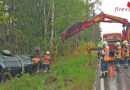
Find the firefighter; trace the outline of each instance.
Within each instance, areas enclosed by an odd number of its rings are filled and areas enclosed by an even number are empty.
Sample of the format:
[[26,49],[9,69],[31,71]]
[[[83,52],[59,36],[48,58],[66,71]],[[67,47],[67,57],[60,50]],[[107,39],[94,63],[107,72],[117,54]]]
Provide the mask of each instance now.
[[117,42],[115,47],[115,51],[114,58],[115,56],[116,69],[114,70],[119,71],[120,69],[120,61],[119,63],[121,56],[121,51],[120,42]]
[[43,59],[43,64],[44,74],[48,73],[46,72],[51,72],[50,68],[50,64],[51,56],[49,51],[46,51],[46,54],[44,54]]
[[108,73],[108,68],[109,54],[109,49],[108,44],[105,40],[103,43],[102,57],[103,57],[101,64],[101,69],[102,73],[101,78],[103,77],[103,78],[107,77]]
[[41,63],[41,54],[40,47],[39,46],[35,46],[34,48],[34,52],[35,51],[32,59],[34,63],[35,65],[36,63],[36,68],[38,74],[39,70],[39,69],[42,64]]
[[89,64],[89,65],[93,64],[91,62],[91,50],[90,46],[88,46],[87,50],[89,57],[89,61],[90,59]]
[[124,62],[125,66],[124,69],[128,69],[128,62],[129,50],[128,42],[126,41],[127,40],[123,41],[123,47],[122,45],[123,50]]
[[89,55],[91,53],[90,48],[90,46],[88,46],[87,51]]
[[98,44],[98,47],[96,49],[98,56],[98,61],[100,61],[101,57],[101,52],[102,48],[100,44]]

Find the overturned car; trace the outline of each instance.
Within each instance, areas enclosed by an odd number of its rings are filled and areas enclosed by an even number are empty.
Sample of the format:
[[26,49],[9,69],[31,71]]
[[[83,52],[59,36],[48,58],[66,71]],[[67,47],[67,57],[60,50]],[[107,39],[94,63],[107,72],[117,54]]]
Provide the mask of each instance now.
[[[18,55],[12,56],[10,51],[6,50],[4,50],[0,52],[0,80],[7,77],[12,76],[13,77],[17,75],[17,74],[21,74],[25,72],[27,73],[31,73],[35,71],[37,66],[37,64],[34,64],[34,63],[31,58],[30,56],[24,55]],[[8,75],[9,74],[11,75]]]

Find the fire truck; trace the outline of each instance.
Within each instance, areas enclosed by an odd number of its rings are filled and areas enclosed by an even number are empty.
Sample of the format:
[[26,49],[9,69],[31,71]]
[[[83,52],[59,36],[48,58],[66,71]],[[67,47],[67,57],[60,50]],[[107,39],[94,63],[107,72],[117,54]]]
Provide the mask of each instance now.
[[[107,14],[106,14],[102,12],[103,13],[101,13],[94,17],[89,20],[83,20],[85,21],[78,22],[73,25],[67,30],[61,33],[61,36],[63,40],[65,40],[74,35],[80,32],[81,31],[85,30],[87,28],[95,23],[98,23],[96,22],[101,23],[101,22],[108,23],[117,23],[122,24],[123,29],[122,32],[123,33],[116,33],[104,34],[103,36],[103,40],[109,41],[108,42],[111,52],[110,50],[110,57],[112,57],[111,61],[112,60],[115,58],[113,58],[114,56],[114,52],[115,42],[120,41],[122,44],[122,41],[127,40],[130,45],[130,24],[128,20],[123,18]],[[129,59],[130,61],[130,56]]]
[[114,49],[116,42],[122,42],[121,33],[107,33],[109,34],[104,34],[103,37],[103,41],[107,41],[110,48],[110,60],[114,60],[114,50],[116,49]]

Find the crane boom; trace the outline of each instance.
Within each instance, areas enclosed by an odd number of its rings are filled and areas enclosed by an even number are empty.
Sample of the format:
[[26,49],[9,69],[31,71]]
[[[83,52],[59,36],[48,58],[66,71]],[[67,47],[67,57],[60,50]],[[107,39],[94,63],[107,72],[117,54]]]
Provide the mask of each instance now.
[[[123,24],[123,28],[124,27],[126,26],[126,30],[123,36],[124,36],[124,39],[128,39],[130,34],[130,24],[127,19],[122,18],[115,16],[107,14],[104,14],[103,12],[94,17],[89,20],[85,20],[81,22],[78,22],[73,25],[67,30],[61,33],[62,39],[64,40],[78,33],[79,32],[84,30],[88,27],[94,24],[94,23],[99,22],[100,24],[100,22],[115,23],[119,23]],[[110,20],[105,20],[108,19]]]

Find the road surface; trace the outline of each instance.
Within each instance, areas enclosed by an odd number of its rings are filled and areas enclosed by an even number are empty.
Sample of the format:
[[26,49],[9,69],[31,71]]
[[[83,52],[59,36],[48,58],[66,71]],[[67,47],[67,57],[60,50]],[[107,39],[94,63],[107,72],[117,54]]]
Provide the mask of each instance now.
[[113,79],[109,79],[105,84],[106,84],[105,88],[108,88],[105,90],[130,90],[130,65],[128,69],[124,69],[123,66],[124,65],[121,65],[120,72],[115,72],[114,75]]
[[[128,69],[124,69],[123,66],[124,65],[121,65],[120,72],[114,72],[114,74],[113,78],[108,77],[107,79],[100,79],[99,76],[100,75],[99,72],[98,74],[99,70],[97,70],[97,76],[96,81],[95,85],[96,83],[94,90],[130,90],[130,64]],[[100,69],[100,64],[98,68]]]

